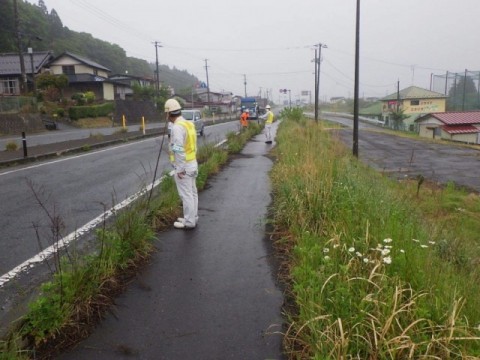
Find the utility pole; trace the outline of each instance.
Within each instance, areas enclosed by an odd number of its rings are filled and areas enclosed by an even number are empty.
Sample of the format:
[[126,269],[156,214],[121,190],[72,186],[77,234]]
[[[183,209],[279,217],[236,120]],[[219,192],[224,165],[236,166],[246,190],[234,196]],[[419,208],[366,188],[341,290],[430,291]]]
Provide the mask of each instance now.
[[155,41],[154,43],[156,54],[156,92],[157,96],[159,96],[160,90],[159,71],[158,51],[158,47],[162,47],[158,41]]
[[208,65],[207,63],[208,59],[205,59],[205,68],[206,72],[207,88],[207,97],[208,107],[210,110],[210,93],[209,86],[208,69]]
[[316,79],[315,83],[316,87],[316,94],[315,99],[316,103],[315,108],[315,120],[318,121],[319,109],[319,98],[320,92],[319,94],[320,86],[320,67],[322,59],[321,54],[322,47],[323,48],[327,48],[327,45],[320,43],[315,46],[318,46],[318,59],[316,59]]
[[359,120],[359,103],[358,99],[359,93],[359,61],[360,39],[360,0],[357,0],[356,5],[356,30],[355,53],[355,71],[354,94],[354,114],[353,145],[353,155],[358,158],[358,146],[359,138],[358,140]]
[[17,0],[13,0],[14,8],[14,14],[15,32],[17,47],[19,56],[21,73],[20,88],[20,92],[22,95],[26,93],[26,74],[25,65],[22,46],[21,42],[20,23]]
[[247,86],[246,74],[242,75],[244,76],[244,92],[246,98],[247,96],[247,90],[246,86]]
[[315,75],[314,96],[315,107],[314,111],[315,115],[314,116],[316,122],[318,122],[318,88],[317,84],[318,80],[317,73],[318,69],[317,62],[318,64],[317,54],[318,52],[316,47],[315,50],[315,57],[314,62],[315,68],[314,77]]

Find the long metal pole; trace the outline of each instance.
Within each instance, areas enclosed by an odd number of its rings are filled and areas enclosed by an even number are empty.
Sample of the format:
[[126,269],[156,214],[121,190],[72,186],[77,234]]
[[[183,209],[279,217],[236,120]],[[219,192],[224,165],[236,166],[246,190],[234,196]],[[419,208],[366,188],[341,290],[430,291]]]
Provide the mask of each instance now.
[[160,90],[159,71],[158,51],[158,47],[161,47],[160,43],[156,41],[153,43],[155,44],[156,56],[156,92],[158,97]]
[[355,54],[355,74],[354,97],[354,113],[353,144],[353,155],[358,158],[358,133],[359,121],[358,117],[359,113],[359,104],[358,100],[359,94],[359,59],[360,37],[360,0],[357,0],[356,5],[356,31]]
[[17,0],[13,0],[14,10],[14,21],[16,41],[17,48],[19,56],[20,64],[21,75],[20,84],[20,92],[23,96],[26,92],[26,81],[27,81],[26,77],[25,62],[23,53],[21,37],[20,28],[20,21],[19,17]]
[[314,97],[315,103],[315,121],[318,122],[318,83],[317,70],[318,72],[317,63],[317,48],[315,48],[315,89],[314,87],[315,93]]
[[205,59],[205,68],[206,72],[207,88],[207,99],[208,107],[210,110],[210,90],[209,86],[208,69],[208,62],[207,64],[208,59]]

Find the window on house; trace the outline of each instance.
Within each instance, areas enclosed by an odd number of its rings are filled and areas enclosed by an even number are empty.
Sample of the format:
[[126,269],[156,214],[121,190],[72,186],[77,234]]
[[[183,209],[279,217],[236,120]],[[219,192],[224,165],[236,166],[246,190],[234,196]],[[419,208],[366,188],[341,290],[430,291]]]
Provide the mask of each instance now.
[[98,71],[99,70],[95,69],[93,70],[93,74],[97,76],[98,75]]
[[418,106],[419,104],[419,100],[411,100],[410,103],[411,106]]
[[0,81],[0,93],[4,94],[8,94],[12,95],[13,94],[17,94],[17,83],[18,83],[16,79],[5,79]]
[[75,66],[73,65],[64,65],[66,66],[62,66],[62,70],[63,74],[68,75],[74,75],[75,73]]

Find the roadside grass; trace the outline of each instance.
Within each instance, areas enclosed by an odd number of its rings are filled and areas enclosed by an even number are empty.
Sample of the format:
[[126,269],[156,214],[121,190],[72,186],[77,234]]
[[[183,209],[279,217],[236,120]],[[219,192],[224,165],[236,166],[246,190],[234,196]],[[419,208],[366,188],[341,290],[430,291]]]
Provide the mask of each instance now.
[[84,118],[76,120],[72,123],[77,127],[82,128],[95,128],[108,127],[112,127],[112,119],[108,117],[98,117],[96,118]]
[[5,151],[16,151],[18,148],[18,146],[16,142],[14,141],[8,141],[10,142],[6,143],[5,147]]
[[[51,280],[41,286],[40,294],[29,306],[28,312],[17,322],[17,326],[11,330],[7,339],[0,340],[0,360],[7,360],[37,358],[52,356],[86,337],[112,304],[115,296],[122,291],[139,266],[143,266],[154,250],[154,242],[161,234],[181,212],[181,204],[173,178],[164,173],[163,179],[150,198],[144,197],[126,210],[116,214],[113,224],[105,223],[96,233],[96,251],[88,255],[80,255],[73,249],[66,250],[64,256],[54,258],[55,270]],[[219,172],[234,151],[227,142],[226,148],[207,145],[198,150],[199,174],[197,181],[198,189],[205,189],[208,178]],[[250,138],[261,131],[261,126],[256,126],[237,137],[229,134],[229,140],[235,143],[234,148],[240,150]],[[62,221],[56,216],[49,215],[52,220],[52,233],[58,234],[49,241],[58,244],[59,240],[58,231]],[[244,144],[238,149],[238,144]]]
[[331,132],[324,131],[322,123],[295,117],[283,121],[277,132],[275,154],[277,160],[271,172],[273,191],[272,220],[276,228],[276,245],[286,257],[285,273],[290,307],[285,308],[290,321],[285,336],[285,350],[290,359],[480,359],[480,271],[478,266],[480,258],[478,231],[480,227],[479,196],[451,186],[433,188],[426,182],[396,182],[359,163]]

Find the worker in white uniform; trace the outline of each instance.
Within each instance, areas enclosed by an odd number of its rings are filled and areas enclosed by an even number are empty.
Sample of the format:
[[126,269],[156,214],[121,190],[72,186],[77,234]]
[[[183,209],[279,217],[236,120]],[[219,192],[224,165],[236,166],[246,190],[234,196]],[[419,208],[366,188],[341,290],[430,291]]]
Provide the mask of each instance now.
[[197,141],[196,131],[193,123],[184,119],[181,115],[181,107],[178,101],[174,99],[168,99],[165,104],[165,113],[167,114],[168,120],[172,123],[170,141],[170,160],[174,168],[174,177],[178,192],[183,204],[183,217],[177,219],[174,223],[174,227],[178,229],[192,229],[196,227],[198,220],[198,194],[196,184],[196,178],[198,174],[198,164],[196,159]]
[[266,120],[265,122],[265,126],[264,131],[266,136],[266,140],[265,143],[270,144],[272,144],[272,139],[271,130],[272,124],[274,120],[274,115],[271,109],[270,105],[268,105],[265,107],[267,111],[264,115],[260,116],[261,119]]

